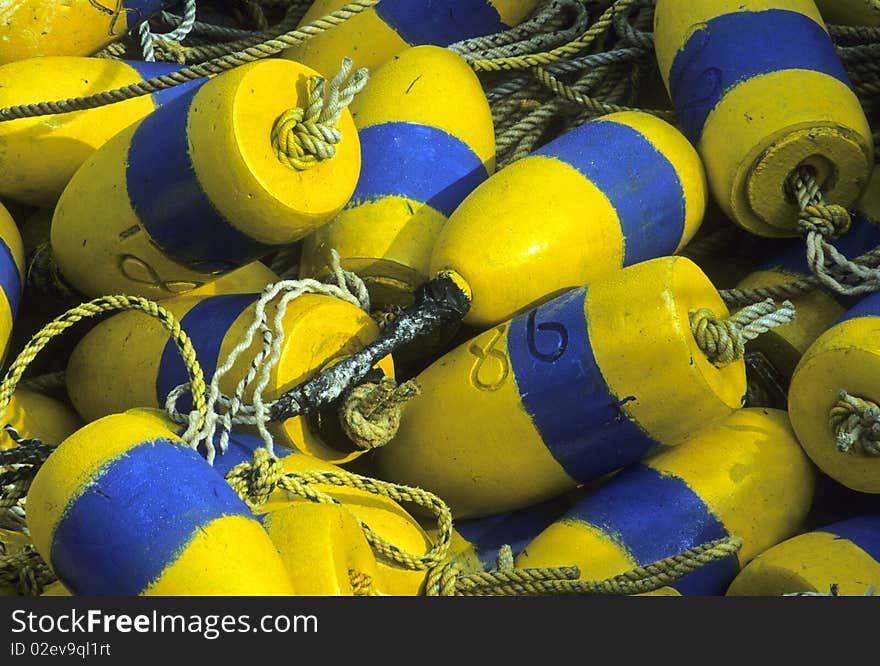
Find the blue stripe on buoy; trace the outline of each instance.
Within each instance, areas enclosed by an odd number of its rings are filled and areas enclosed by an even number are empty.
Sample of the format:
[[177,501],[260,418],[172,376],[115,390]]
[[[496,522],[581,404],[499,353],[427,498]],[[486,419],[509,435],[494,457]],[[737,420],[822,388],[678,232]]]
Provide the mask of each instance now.
[[[147,80],[179,71],[183,68],[183,66],[169,63],[123,60],[122,62],[134,69],[143,80]],[[196,90],[207,81],[207,77],[203,77],[152,93],[151,97],[157,109],[184,94]]]
[[467,195],[489,177],[486,169],[477,154],[461,140],[438,128],[409,122],[389,122],[363,128],[358,131],[363,165],[357,186],[346,208],[351,208],[389,196],[398,196],[424,203],[449,217]]
[[190,108],[197,93],[196,88],[175,99],[146,117],[134,133],[129,149],[126,176],[128,194],[133,209],[143,228],[166,255],[187,267],[205,273],[228,271],[264,256],[274,248],[249,237],[234,227],[219,214],[207,197],[198,180],[190,157],[187,127]]
[[514,557],[518,556],[527,545],[571,506],[571,501],[564,495],[526,508],[478,519],[466,520],[455,523],[455,528],[466,541],[471,544],[479,559],[486,567],[495,564],[500,548],[504,545],[510,545]]
[[849,320],[864,317],[880,317],[880,292],[876,292],[868,295],[851,308],[831,325],[835,326]]
[[[180,325],[188,334],[204,374],[205,382],[210,382],[217,367],[222,342],[229,329],[242,312],[259,298],[259,294],[229,294],[209,297],[199,302],[181,318]],[[166,397],[176,386],[190,381],[187,371],[175,342],[169,339],[162,352],[156,383],[157,401],[164,407]],[[177,406],[180,411],[191,411],[193,407],[190,394],[186,394],[178,400]]]
[[615,396],[608,387],[593,354],[584,311],[586,287],[570,292],[512,320],[509,327],[507,349],[521,400],[548,450],[570,476],[581,482],[591,480],[620,467],[638,461],[661,445],[645,433],[620,408],[632,396]]
[[880,516],[862,516],[833,524],[816,531],[829,533],[850,541],[874,559],[880,562]]
[[[601,531],[626,550],[640,566],[673,556],[712,540],[729,536],[728,532],[703,501],[682,479],[672,475],[664,474],[644,465],[635,465],[619,474],[576,504],[562,519],[586,523]],[[699,595],[722,594],[739,571],[736,554],[724,559],[705,566],[685,576],[671,585],[682,594]],[[582,571],[585,578],[590,578],[589,569]]]
[[[852,215],[851,228],[841,237],[829,242],[846,257],[854,258],[880,246],[880,227],[861,214]],[[811,272],[807,264],[805,247],[802,238],[786,243],[783,251],[763,262],[756,270],[761,271],[777,270],[801,276],[808,276]],[[844,296],[829,289],[824,289],[825,293],[829,295],[843,307],[848,309],[853,307],[860,301],[859,297]]]
[[446,46],[460,40],[497,33],[510,28],[503,23],[497,10],[488,0],[383,0],[373,8],[377,15],[405,41],[411,46],[422,45]]
[[729,13],[709,20],[704,27],[694,32],[674,58],[669,77],[670,92],[684,134],[694,143],[698,142],[709,114],[729,91],[745,81],[766,74],[790,69],[811,70],[829,75],[852,87],[830,37],[820,25],[806,15],[788,10],[771,9],[766,11]]
[[608,198],[618,217],[623,237],[624,249],[623,267],[661,256],[673,254],[682,238],[685,226],[685,201],[683,188],[679,176],[671,162],[640,132],[624,124],[611,121],[593,121],[568,132],[531,154],[558,159],[576,169]]
[[4,239],[0,238],[0,287],[5,295],[9,306],[12,319],[14,320],[18,311],[22,294],[22,278],[11,251]]
[[93,595],[135,596],[141,593],[174,563],[200,529],[223,516],[240,516],[252,518],[251,512],[220,475],[214,474],[195,451],[173,440],[159,439],[137,445],[110,462],[99,475],[66,509],[53,535],[51,558],[53,569],[74,594]]
[[[225,478],[226,474],[234,467],[244,462],[252,462],[254,451],[265,446],[264,440],[257,435],[236,431],[232,431],[229,437],[227,450],[222,454],[218,451],[214,459],[213,466],[214,470]],[[274,444],[274,455],[280,459],[289,455],[298,454],[299,452],[284,445],[276,440]],[[215,447],[218,443],[219,436],[214,441]],[[182,434],[184,428],[177,434]]]
[[122,5],[122,11],[126,18],[128,27],[131,28],[162,10],[176,4],[176,0],[123,0]]

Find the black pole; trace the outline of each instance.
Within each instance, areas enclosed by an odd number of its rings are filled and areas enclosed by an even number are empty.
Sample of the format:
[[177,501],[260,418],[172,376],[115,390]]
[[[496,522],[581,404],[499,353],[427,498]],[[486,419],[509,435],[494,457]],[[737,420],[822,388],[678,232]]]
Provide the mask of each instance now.
[[414,304],[388,325],[379,337],[365,348],[322,372],[280,396],[270,409],[270,420],[281,421],[324,407],[338,398],[348,389],[362,382],[377,362],[401,346],[444,325],[461,320],[470,308],[470,300],[451,278],[442,275],[421,286],[416,293]]

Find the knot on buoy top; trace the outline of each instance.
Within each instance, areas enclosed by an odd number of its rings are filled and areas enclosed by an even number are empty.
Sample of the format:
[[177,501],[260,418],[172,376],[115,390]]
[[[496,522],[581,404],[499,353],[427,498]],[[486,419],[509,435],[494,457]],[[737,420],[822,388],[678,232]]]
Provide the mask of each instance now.
[[252,462],[242,463],[232,468],[228,473],[226,478],[231,487],[253,511],[265,504],[271,494],[279,484],[284,474],[283,466],[280,460],[272,455],[264,448],[260,448],[255,451]]
[[361,449],[370,450],[383,446],[393,439],[399,429],[403,404],[421,392],[419,386],[411,380],[399,385],[391,377],[384,377],[377,383],[365,383],[351,390],[340,408],[340,421],[344,431],[350,440]]
[[373,578],[368,573],[358,571],[354,569],[348,569],[348,575],[354,596],[378,596],[373,586]]
[[718,318],[711,310],[704,308],[690,313],[690,324],[692,333],[698,346],[712,363],[718,367],[722,367],[744,357],[745,343],[772,329],[791,322],[795,316],[794,304],[787,300],[777,307],[773,300],[768,298],[764,301],[745,307],[732,316],[725,318]]
[[846,390],[840,390],[837,403],[831,408],[829,415],[829,424],[835,436],[838,450],[843,453],[858,452],[864,455],[875,456],[880,456],[880,408],[875,402],[851,395]]
[[339,71],[327,85],[323,77],[312,77],[309,83],[309,100],[306,108],[296,107],[287,110],[276,119],[271,132],[271,142],[279,161],[291,168],[298,170],[308,170],[320,162],[333,157],[336,151],[335,146],[342,140],[342,132],[335,126],[343,111],[353,100],[355,95],[367,84],[368,72],[364,67],[351,73],[352,63],[351,58],[345,58]]
[[805,206],[799,215],[798,227],[802,234],[806,236],[811,233],[817,233],[827,240],[832,240],[840,237],[850,229],[852,221],[849,211],[842,206],[835,204],[817,204]]

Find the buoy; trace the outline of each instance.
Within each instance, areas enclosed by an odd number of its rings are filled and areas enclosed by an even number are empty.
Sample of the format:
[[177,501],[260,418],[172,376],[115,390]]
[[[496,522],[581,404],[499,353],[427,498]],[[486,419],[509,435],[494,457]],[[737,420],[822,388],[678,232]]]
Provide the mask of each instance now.
[[117,414],[92,422],[67,439],[50,455],[37,474],[27,496],[27,522],[37,550],[61,581],[73,594],[98,596],[173,595],[293,595],[294,589],[274,546],[250,510],[221,477],[214,473],[197,452],[185,445],[172,431],[157,426],[154,421],[129,414]]
[[[16,119],[0,123],[0,170],[4,174],[0,182],[0,196],[37,207],[53,207],[76,171],[94,152],[119,132],[174,99],[199,87],[207,79],[198,79],[146,95],[90,109],[50,115]],[[57,56],[32,58],[0,66],[0,107],[5,107],[81,97],[134,84],[181,69],[180,65],[155,62],[125,61],[102,58]]]
[[496,514],[541,502],[681,441],[740,409],[746,389],[744,365],[741,360],[719,367],[709,360],[691,333],[690,313],[706,307],[722,318],[728,313],[716,289],[693,262],[683,257],[665,257],[636,264],[566,294],[486,331],[440,358],[416,378],[422,392],[406,404],[397,437],[375,453],[380,478],[425,488],[445,499],[458,519]]
[[67,0],[63,2],[46,2],[42,0],[10,0],[0,7],[0,64],[43,56],[84,56],[93,54],[109,43],[122,37],[138,24],[165,8],[175,4],[170,0]]
[[304,240],[300,266],[300,277],[328,276],[333,248],[340,254],[342,267],[358,274],[367,285],[373,307],[412,305],[414,291],[430,278],[429,264],[432,247],[447,219],[471,191],[494,172],[495,144],[491,112],[478,78],[464,60],[446,49],[429,45],[407,49],[371,76],[369,84],[350,106],[358,131],[362,155],[360,179],[351,200],[337,217]]
[[[356,15],[330,30],[316,35],[296,46],[282,52],[282,56],[309,66],[329,77],[335,72],[342,57],[349,56],[354,59],[356,66],[376,69],[410,46],[425,45],[445,46],[465,39],[497,33],[517,25],[530,14],[537,4],[537,0],[384,0],[376,5]],[[349,0],[316,0],[300,22],[300,28],[345,6]]]
[[[880,493],[880,450],[874,452],[879,437],[870,415],[866,413],[880,398],[880,294],[871,294],[853,307],[810,345],[800,360],[792,377],[789,393],[789,407],[792,423],[802,445],[815,464],[830,477],[850,488],[861,492]],[[841,391],[846,391],[846,398],[842,397]]]
[[[135,312],[122,312],[97,325],[78,343],[69,359],[66,372],[68,392],[75,408],[88,421],[136,407],[164,408],[167,394],[177,386],[189,381],[185,366],[174,343],[162,325]],[[285,336],[278,361],[263,396],[267,401],[305,380],[336,360],[360,350],[378,336],[378,328],[369,315],[353,305],[329,296],[306,294],[288,304],[283,321]],[[241,341],[247,329],[252,324],[259,293],[229,294],[206,298],[183,296],[163,302],[189,336],[208,382],[218,367]],[[274,436],[283,444],[334,462],[348,461],[361,454],[332,424],[333,416],[321,413],[292,418],[270,426]],[[232,395],[237,385],[247,374],[262,343],[262,337],[258,334],[251,348],[240,356],[232,369],[219,384],[225,395]],[[389,355],[378,365],[386,375],[394,377],[393,362]],[[178,410],[192,409],[187,398],[178,402]],[[275,307],[274,303],[267,308],[269,322],[273,322]]]
[[[331,495],[344,505],[342,509],[349,517],[341,517],[335,513],[299,511],[300,507],[313,505],[307,499],[291,496],[284,490],[273,491],[265,505],[257,510],[257,515],[281,553],[299,595],[315,594],[322,595],[341,593],[351,594],[348,578],[340,574],[344,563],[372,578],[372,590],[378,594],[410,596],[420,594],[424,585],[425,571],[405,569],[381,558],[377,559],[364,539],[363,531],[354,516],[365,522],[373,531],[399,548],[414,553],[426,552],[434,542],[415,519],[394,499],[356,488],[317,483],[316,489]],[[235,429],[230,435],[227,451],[216,454],[212,462],[214,471],[224,477],[237,465],[252,462],[255,450],[266,446],[259,436]],[[301,453],[275,441],[274,454],[281,460],[285,473],[320,472],[343,472],[340,467],[306,453]],[[163,411],[147,409],[133,409],[126,412],[154,421],[158,426],[172,429],[181,434],[185,428],[170,421]],[[292,546],[305,540],[313,544],[301,550]],[[325,545],[329,547],[320,558],[316,555]],[[314,568],[314,578],[308,575],[307,566]],[[367,546],[369,557],[363,552],[363,544]],[[357,536],[351,525],[354,520]]]
[[699,227],[705,210],[704,174],[696,153],[686,139],[667,122],[641,112],[622,112],[604,116],[565,133],[531,154],[496,173],[465,199],[441,230],[430,260],[431,275],[451,271],[468,289],[473,302],[464,322],[486,328],[566,290],[586,285],[624,266],[672,254],[687,243]]
[[307,106],[315,71],[287,60],[271,59],[254,62],[216,76],[196,90],[186,93],[115,136],[80,167],[60,198],[52,223],[51,246],[63,276],[77,289],[90,297],[110,293],[124,293],[160,299],[183,293],[303,237],[338,213],[353,193],[360,167],[360,148],[349,110],[343,109],[336,127],[342,135],[334,156],[317,162],[312,168],[297,170],[280,159],[271,139],[276,122],[286,111]]
[[810,508],[815,472],[795,439],[785,411],[744,408],[721,423],[707,427],[685,443],[620,472],[600,488],[588,494],[565,515],[528,544],[516,561],[517,567],[578,566],[582,579],[597,580],[618,575],[632,568],[664,559],[717,539],[736,535],[744,543],[737,554],[697,569],[659,592],[688,595],[722,595],[739,570],[757,555],[796,533]]
[[[57,445],[84,425],[74,410],[66,404],[36,391],[20,388],[16,388],[2,416],[1,426],[11,425],[22,439],[34,438],[50,445]],[[13,448],[16,444],[11,435],[4,429],[0,429],[0,450]]]
[[713,195],[728,216],[749,231],[767,237],[796,236],[799,207],[795,198],[786,194],[789,178],[800,167],[811,167],[827,202],[847,206],[854,204],[866,187],[873,163],[873,144],[868,122],[813,0],[757,0],[744,3],[737,0],[659,0],[656,5],[654,29],[657,61],[685,134],[699,149]]
[[727,596],[778,596],[786,594],[807,593],[830,594],[833,586],[835,594],[843,596],[864,596],[880,588],[880,515],[865,515],[832,524],[823,528],[793,537],[760,554],[739,573],[727,591]]
[[4,206],[0,203],[0,344],[1,356],[5,358],[12,332],[14,320],[18,311],[22,295],[24,274],[24,249],[20,233],[13,219]]
[[830,23],[852,26],[866,26],[875,27],[880,26],[880,4],[871,0],[814,0],[823,18]]

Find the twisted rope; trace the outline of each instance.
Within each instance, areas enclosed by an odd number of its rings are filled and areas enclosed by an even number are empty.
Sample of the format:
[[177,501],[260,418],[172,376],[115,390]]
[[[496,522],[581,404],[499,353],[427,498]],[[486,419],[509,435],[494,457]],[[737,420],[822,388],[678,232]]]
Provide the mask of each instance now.
[[354,387],[343,401],[339,409],[341,425],[347,437],[358,447],[365,450],[370,450],[384,446],[393,439],[399,429],[402,412],[402,405],[420,393],[419,385],[411,380],[398,386],[394,379],[384,376],[379,383],[367,383]]
[[[358,522],[373,550],[382,557],[408,570],[427,570],[437,566],[446,559],[452,536],[452,514],[448,507],[439,497],[421,489],[391,483],[342,471],[320,471],[285,473],[281,461],[270,454],[266,448],[256,449],[252,462],[241,463],[229,471],[226,478],[231,487],[256,513],[274,490],[280,487],[295,496],[317,503],[335,504],[346,507]],[[419,555],[402,550],[376,533],[346,506],[327,493],[314,486],[325,485],[357,489],[372,494],[389,498],[398,502],[411,502],[429,510],[437,520],[438,534],[435,542],[426,553]]]
[[184,14],[178,26],[168,33],[158,35],[154,35],[151,30],[147,20],[142,21],[138,27],[138,32],[142,50],[145,61],[155,61],[154,38],[160,38],[167,42],[174,42],[179,43],[188,36],[194,26],[196,15],[196,0],[184,0]]
[[655,591],[710,563],[732,556],[742,547],[742,540],[732,536],[709,542],[675,555],[603,580],[580,580],[579,567],[514,568],[510,546],[503,546],[496,567],[488,572],[464,574],[456,563],[450,563],[430,570],[426,584],[426,595],[431,596],[535,596],[553,594],[573,594],[632,595]]
[[335,145],[341,141],[343,135],[336,125],[344,109],[350,105],[356,95],[366,85],[368,74],[366,68],[360,68],[351,75],[352,59],[345,57],[340,70],[331,81],[328,88],[323,77],[312,77],[309,84],[310,96],[307,108],[294,107],[282,113],[275,122],[271,131],[271,142],[280,162],[298,171],[310,169],[323,160],[332,158],[335,154]]
[[698,346],[712,363],[719,368],[744,357],[746,343],[774,328],[792,322],[795,316],[795,309],[790,301],[786,301],[778,308],[772,300],[768,300],[748,306],[731,317],[720,319],[709,309],[703,308],[689,314],[691,330]]
[[829,424],[836,438],[837,449],[843,453],[857,452],[867,456],[880,456],[880,407],[874,402],[851,395],[844,390],[839,390],[838,401],[831,409],[829,415]]
[[57,580],[48,565],[37,552],[31,544],[15,554],[0,553],[0,584],[14,587],[19,595],[36,596],[42,594],[46,586]]

